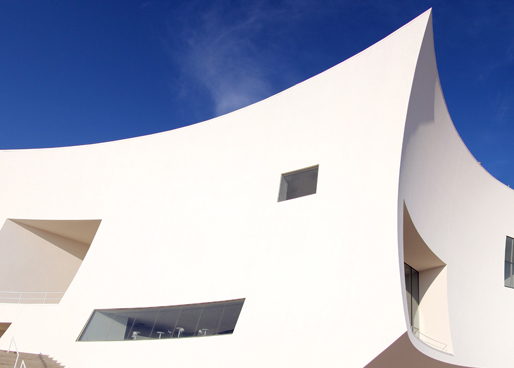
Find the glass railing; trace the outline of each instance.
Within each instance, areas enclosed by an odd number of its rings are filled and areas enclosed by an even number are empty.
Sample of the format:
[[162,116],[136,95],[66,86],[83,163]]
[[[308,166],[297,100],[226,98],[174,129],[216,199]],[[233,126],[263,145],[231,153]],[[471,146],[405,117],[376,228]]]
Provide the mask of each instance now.
[[444,343],[436,340],[422,333],[421,332],[418,327],[412,327],[412,331],[415,336],[421,341],[427,345],[443,352],[447,352],[447,344]]

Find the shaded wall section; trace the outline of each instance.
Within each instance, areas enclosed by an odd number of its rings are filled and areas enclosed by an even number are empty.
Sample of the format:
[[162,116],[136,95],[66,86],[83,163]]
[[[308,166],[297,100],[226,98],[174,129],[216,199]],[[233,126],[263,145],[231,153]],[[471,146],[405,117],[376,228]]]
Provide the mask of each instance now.
[[100,224],[100,220],[17,220],[7,219],[0,231],[0,302],[5,303],[13,302],[18,303],[40,303],[46,292],[60,292],[59,299],[69,286],[81,265],[88,251],[92,241]]

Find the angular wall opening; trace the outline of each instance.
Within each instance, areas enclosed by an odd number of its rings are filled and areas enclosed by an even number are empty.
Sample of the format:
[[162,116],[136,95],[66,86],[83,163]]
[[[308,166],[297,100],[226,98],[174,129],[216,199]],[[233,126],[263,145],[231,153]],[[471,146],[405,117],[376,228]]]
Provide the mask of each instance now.
[[317,183],[319,167],[318,165],[315,166],[282,174],[278,202],[305,196],[315,194],[317,189]]
[[9,327],[10,327],[11,323],[0,323],[0,338],[2,337]]
[[101,220],[41,220],[7,219],[0,231],[0,303],[28,303],[32,304],[53,303],[59,303],[80,267],[98,230]]
[[438,350],[453,354],[448,308],[447,283],[447,272],[446,265],[427,245],[417,230],[404,202],[403,231],[403,248],[406,273],[405,275],[406,289],[412,284],[412,271],[407,278],[407,266],[414,270],[419,283],[418,290],[414,290],[418,293],[419,305],[414,309],[412,303],[412,291],[406,290],[407,304],[409,319],[413,334],[426,344]]

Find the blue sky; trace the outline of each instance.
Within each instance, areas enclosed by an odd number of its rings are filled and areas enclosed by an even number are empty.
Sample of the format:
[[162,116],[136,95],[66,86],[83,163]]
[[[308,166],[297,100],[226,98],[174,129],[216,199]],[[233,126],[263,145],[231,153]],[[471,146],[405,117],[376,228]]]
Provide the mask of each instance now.
[[0,149],[53,147],[96,143],[165,131],[218,116],[270,96],[323,71],[370,46],[431,7],[433,11],[436,53],[443,90],[454,124],[472,153],[490,173],[504,183],[514,186],[514,30],[514,2],[510,0],[436,0],[348,1],[344,0],[206,1],[77,0],[67,1],[0,0]]

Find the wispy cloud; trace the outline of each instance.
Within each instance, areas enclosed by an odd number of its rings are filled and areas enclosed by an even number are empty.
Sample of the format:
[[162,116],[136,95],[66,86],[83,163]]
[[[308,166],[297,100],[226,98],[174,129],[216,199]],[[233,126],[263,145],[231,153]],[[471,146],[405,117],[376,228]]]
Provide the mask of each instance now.
[[496,111],[495,116],[496,121],[501,125],[508,124],[512,122],[512,107],[514,104],[514,94],[508,94],[499,92],[496,99],[492,104],[492,108]]
[[311,0],[283,1],[279,2],[227,1],[206,2],[197,0],[189,3],[188,7],[176,10],[170,20],[165,44],[172,59],[186,76],[206,89],[212,98],[216,115],[224,114],[265,98],[274,92],[273,83],[273,69],[280,50],[274,40],[291,27],[297,26],[305,14],[309,14],[312,8],[317,8]]

